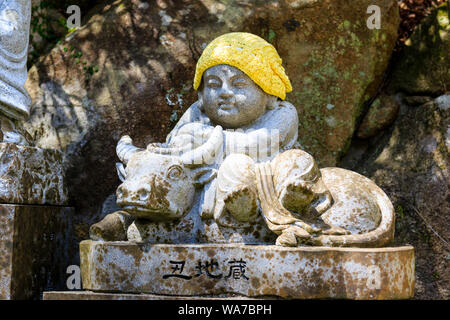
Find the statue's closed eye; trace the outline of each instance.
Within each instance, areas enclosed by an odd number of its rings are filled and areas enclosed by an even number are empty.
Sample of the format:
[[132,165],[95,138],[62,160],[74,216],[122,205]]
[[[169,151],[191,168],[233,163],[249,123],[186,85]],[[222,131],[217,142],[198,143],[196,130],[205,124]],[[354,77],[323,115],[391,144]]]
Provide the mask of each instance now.
[[213,76],[209,76],[207,77],[205,82],[208,87],[215,88],[220,87],[222,83],[221,82],[217,77]]
[[246,79],[239,78],[235,80],[232,83],[233,86],[237,88],[242,88],[248,85],[247,81],[244,80]]
[[215,88],[220,87],[220,83],[218,81],[212,80],[213,81],[208,81],[207,84],[208,87]]

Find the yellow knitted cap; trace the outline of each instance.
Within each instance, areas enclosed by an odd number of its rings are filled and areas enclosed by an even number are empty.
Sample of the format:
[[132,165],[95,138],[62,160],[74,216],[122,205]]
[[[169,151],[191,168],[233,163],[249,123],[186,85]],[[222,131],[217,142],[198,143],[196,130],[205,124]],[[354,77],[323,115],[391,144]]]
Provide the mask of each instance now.
[[245,33],[238,32],[234,33],[228,33],[216,38],[206,47],[197,63],[194,81],[194,89],[197,90],[200,85],[204,71],[213,66],[221,64],[225,64],[233,66],[239,69],[247,75],[267,93],[278,97],[284,100],[287,92],[292,92],[292,87],[290,81],[285,73],[285,69],[282,66],[282,60],[273,46],[269,43],[260,37],[250,33]]

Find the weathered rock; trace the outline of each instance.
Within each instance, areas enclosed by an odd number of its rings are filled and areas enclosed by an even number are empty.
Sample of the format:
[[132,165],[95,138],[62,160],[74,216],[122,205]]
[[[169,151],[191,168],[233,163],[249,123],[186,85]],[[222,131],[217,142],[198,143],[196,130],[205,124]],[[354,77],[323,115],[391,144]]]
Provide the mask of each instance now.
[[422,22],[410,38],[405,42],[406,46],[403,53],[399,57],[398,64],[394,70],[390,85],[390,89],[394,92],[402,91],[410,95],[438,95],[450,90],[450,75],[449,71],[450,61],[450,40],[449,5],[448,1],[439,7],[432,10],[431,14]]
[[[365,102],[373,96],[379,84],[392,52],[397,34],[398,20],[398,9],[395,1],[381,1],[376,3],[381,9],[383,22],[380,30],[369,30],[366,25],[367,16],[366,9],[374,2],[366,1],[335,1],[331,3],[326,1],[308,1],[311,6],[292,15],[291,21],[298,21],[300,25],[296,31],[278,34],[285,26],[275,29],[276,35],[275,42],[287,66],[287,72],[293,83],[293,91],[291,101],[299,110],[299,141],[304,149],[313,155],[321,166],[334,166],[339,158],[346,150],[351,140],[357,119]],[[319,23],[325,11],[329,18],[325,24]],[[298,1],[291,1],[290,5],[298,4]]]
[[399,109],[399,104],[396,100],[394,96],[382,95],[374,100],[368,112],[365,116],[357,132],[357,136],[363,139],[371,137],[385,128],[394,121],[398,113]]
[[[450,107],[450,94],[446,94],[441,96],[440,96],[435,99],[434,102],[439,109],[444,111],[448,111]],[[448,144],[447,145],[448,147]]]
[[88,240],[81,242],[80,248],[83,288],[90,291],[105,292],[144,293],[187,296],[227,294],[238,294],[252,297],[265,296],[274,296],[289,298],[403,299],[412,297],[414,290],[414,251],[413,247],[379,248],[374,249],[310,247],[288,248],[273,246],[227,245],[161,245],[135,244],[120,242],[97,242]]
[[[85,216],[83,226],[98,222],[99,205],[118,185],[114,164],[115,160],[114,147],[121,134],[133,136],[140,145],[153,141],[163,141],[171,126],[195,99],[192,86],[195,64],[204,46],[220,34],[232,31],[248,31],[264,37],[274,44],[283,60],[295,90],[287,98],[297,106],[300,117],[300,143],[323,165],[332,165],[347,147],[363,103],[373,95],[386,65],[395,41],[398,22],[397,2],[390,0],[379,1],[383,22],[379,31],[366,28],[367,7],[373,3],[369,0],[335,1],[255,1],[244,4],[240,1],[229,1],[225,4],[217,1],[199,1],[157,2],[154,6],[135,0],[116,2],[91,17],[84,27],[74,32],[30,70],[27,86],[34,102],[28,130],[34,134],[38,146],[57,148],[65,151],[71,196]],[[329,19],[323,19],[325,12]]]
[[74,209],[69,207],[17,205],[0,204],[0,299],[39,299],[43,290],[66,290],[66,269],[69,265],[78,264],[77,258],[77,247],[74,242],[72,220]]
[[10,143],[0,143],[0,201],[4,203],[21,204],[33,204],[64,205],[68,203],[68,197],[64,179],[64,174],[62,162],[62,154],[59,150],[43,149],[23,146]]
[[419,106],[433,100],[431,97],[427,96],[407,96],[403,98],[403,100],[407,105],[414,106]]
[[449,159],[450,143],[450,100],[447,94],[418,107],[402,105],[400,114],[392,128],[381,136],[371,140],[366,151],[361,153],[359,163],[348,167],[368,177],[384,190],[392,201],[396,210],[396,243],[401,244],[409,243],[415,247],[417,255],[417,284],[416,297],[420,299],[448,299],[450,295],[450,274],[448,270],[448,244],[444,242],[450,238],[450,229],[448,215],[450,211],[448,199],[450,175]]

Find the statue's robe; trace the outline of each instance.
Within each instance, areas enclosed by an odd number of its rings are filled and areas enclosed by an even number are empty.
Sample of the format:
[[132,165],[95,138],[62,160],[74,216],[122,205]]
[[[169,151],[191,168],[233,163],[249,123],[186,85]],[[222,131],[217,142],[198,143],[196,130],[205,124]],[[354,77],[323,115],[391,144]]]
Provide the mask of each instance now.
[[[241,153],[249,156],[256,161],[267,161],[272,159],[279,153],[292,148],[297,141],[298,135],[298,117],[297,112],[294,106],[287,102],[282,102],[276,107],[267,111],[258,119],[254,122],[238,129],[224,129],[224,152],[221,158],[215,160],[220,164],[227,155],[234,153]],[[174,147],[177,142],[177,138],[181,133],[190,130],[182,130],[188,126],[197,123],[213,127],[214,125],[206,115],[198,107],[197,103],[194,103],[184,114],[167,137],[166,142],[168,146]],[[205,140],[209,137],[205,137]],[[176,146],[181,147],[181,145]]]
[[24,120],[28,118],[31,104],[31,99],[24,86],[27,78],[27,59],[29,36],[31,9],[31,0],[4,0],[0,2],[0,111],[9,118],[20,120]]
[[[291,104],[287,102],[282,102],[276,107],[267,111],[258,119],[250,125],[234,130],[224,130],[224,141],[223,152],[216,156],[216,161],[211,165],[210,163],[211,170],[217,170],[228,155],[234,153],[240,153],[248,155],[257,162],[272,160],[279,153],[290,149],[294,147],[297,141],[298,135],[298,115],[295,107]],[[180,135],[189,130],[182,130],[187,126],[198,123],[207,126],[215,126],[206,115],[198,108],[198,104],[194,103],[185,113],[167,137],[166,144],[173,147],[177,143],[183,144],[183,139],[176,140]],[[202,191],[201,204],[201,215],[207,217],[212,217],[216,200],[216,179],[205,185]],[[176,145],[175,146],[180,147],[183,145]]]

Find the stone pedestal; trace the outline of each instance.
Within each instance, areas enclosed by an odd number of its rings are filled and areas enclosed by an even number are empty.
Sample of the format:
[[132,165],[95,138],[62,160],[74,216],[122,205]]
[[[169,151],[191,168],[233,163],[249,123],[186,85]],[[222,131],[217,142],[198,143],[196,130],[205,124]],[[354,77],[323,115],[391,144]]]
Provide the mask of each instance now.
[[19,204],[63,205],[68,204],[68,198],[66,189],[64,183],[64,177],[61,152],[54,150],[23,146],[10,143],[0,143],[0,203]]
[[49,289],[65,290],[66,269],[72,262],[76,255],[71,232],[72,228],[71,224],[74,208],[50,206],[16,205],[0,204],[0,299],[39,299],[42,292]]
[[69,200],[65,188],[61,153],[55,150],[46,150],[7,143],[0,143],[0,299],[39,299],[41,294],[44,290],[65,289],[66,271],[68,265],[76,263],[75,258],[77,254],[73,239],[71,223],[74,209],[65,206]]
[[199,245],[179,244],[175,245],[157,244],[135,244],[127,242],[100,242],[88,240],[80,243],[81,268],[83,288],[90,291],[108,293],[141,293],[157,295],[195,296],[232,294],[250,297],[275,297],[301,299],[337,298],[354,299],[410,299],[414,293],[414,250],[411,246],[383,248],[351,248],[305,247],[289,248],[274,246],[231,244],[207,244]]
[[217,300],[259,300],[262,298],[251,298],[244,296],[232,296],[226,295],[210,297],[212,296],[173,296],[165,295],[143,294],[114,293],[106,293],[87,291],[49,291],[43,293],[43,300],[208,300],[212,301]]

